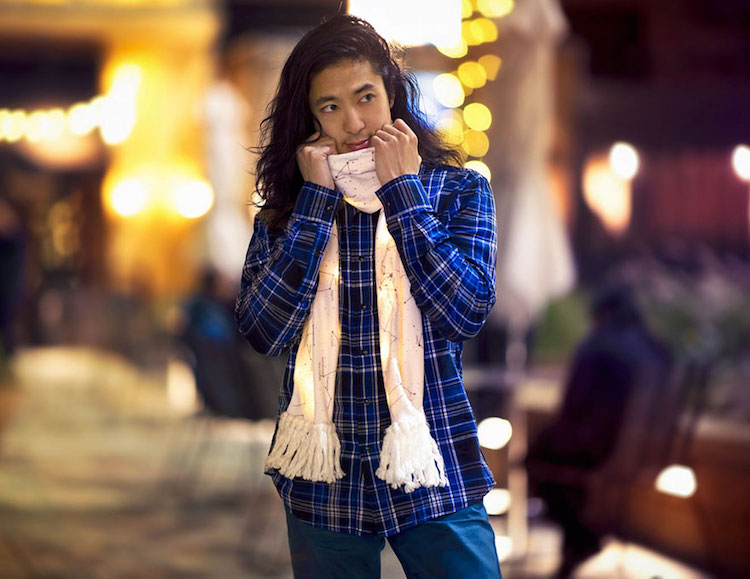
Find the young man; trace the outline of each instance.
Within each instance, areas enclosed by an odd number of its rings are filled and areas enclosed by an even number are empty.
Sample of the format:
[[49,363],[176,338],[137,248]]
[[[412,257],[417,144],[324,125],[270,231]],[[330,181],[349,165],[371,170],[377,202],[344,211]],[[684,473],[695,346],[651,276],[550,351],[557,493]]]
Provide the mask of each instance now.
[[476,424],[461,380],[462,341],[477,334],[495,301],[496,226],[492,193],[486,180],[475,172],[449,165],[460,159],[440,143],[417,108],[418,93],[414,79],[403,71],[386,42],[364,21],[342,14],[310,31],[295,47],[283,69],[277,94],[263,125],[264,140],[257,167],[258,189],[264,201],[249,248],[235,311],[238,328],[254,348],[265,355],[289,354],[279,405],[280,417],[266,466],[285,505],[295,578],[377,578],[380,574],[380,552],[387,538],[409,577],[501,577],[493,536],[481,499],[495,483],[478,446]]

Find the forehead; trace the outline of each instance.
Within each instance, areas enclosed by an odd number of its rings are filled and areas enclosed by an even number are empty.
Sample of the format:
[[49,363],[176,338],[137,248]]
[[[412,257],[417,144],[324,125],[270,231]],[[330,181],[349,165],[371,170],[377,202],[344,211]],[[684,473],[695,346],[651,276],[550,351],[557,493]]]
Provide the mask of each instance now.
[[345,60],[329,66],[314,75],[311,80],[309,98],[311,102],[327,97],[342,98],[354,93],[364,85],[369,84],[376,88],[385,89],[381,75],[377,74],[368,60]]

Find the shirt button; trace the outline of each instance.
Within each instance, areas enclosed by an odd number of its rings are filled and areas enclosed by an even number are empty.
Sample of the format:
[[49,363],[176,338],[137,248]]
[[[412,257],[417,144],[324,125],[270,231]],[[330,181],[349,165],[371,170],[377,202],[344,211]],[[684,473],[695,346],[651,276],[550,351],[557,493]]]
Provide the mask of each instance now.
[[366,451],[368,452],[372,450],[372,445],[366,445],[365,448]]
[[361,348],[361,355],[367,355],[368,352],[367,349],[363,348],[362,350]]
[[366,405],[370,403],[370,399],[368,398],[364,398],[363,402],[365,403],[363,404],[367,404]]
[[359,261],[363,261],[365,260],[365,256],[361,255],[359,256],[358,257]]
[[367,304],[361,304],[361,310],[366,310],[367,308]]
[[328,211],[332,211],[333,210],[333,206],[332,204],[328,204],[326,207],[327,212]]

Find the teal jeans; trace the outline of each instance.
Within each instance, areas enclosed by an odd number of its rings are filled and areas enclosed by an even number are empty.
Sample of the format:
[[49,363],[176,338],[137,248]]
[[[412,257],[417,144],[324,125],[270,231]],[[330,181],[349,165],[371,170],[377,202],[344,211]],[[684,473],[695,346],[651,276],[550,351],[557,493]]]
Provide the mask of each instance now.
[[[483,504],[479,503],[457,512],[425,522],[388,538],[391,547],[398,558],[408,579],[501,579],[493,531]],[[287,523],[290,549],[295,579],[379,579],[381,569],[380,556],[386,540],[383,536],[358,536],[335,532],[311,526],[298,520],[287,511]]]

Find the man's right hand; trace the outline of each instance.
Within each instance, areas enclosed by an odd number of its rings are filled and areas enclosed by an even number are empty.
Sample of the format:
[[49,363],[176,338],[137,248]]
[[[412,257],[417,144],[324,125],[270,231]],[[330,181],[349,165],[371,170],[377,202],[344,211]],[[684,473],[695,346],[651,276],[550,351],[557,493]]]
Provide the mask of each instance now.
[[334,140],[321,134],[320,132],[316,132],[304,143],[297,148],[297,159],[301,174],[304,180],[310,182],[332,189],[335,188],[333,180],[327,160],[328,155],[336,155],[336,149]]

